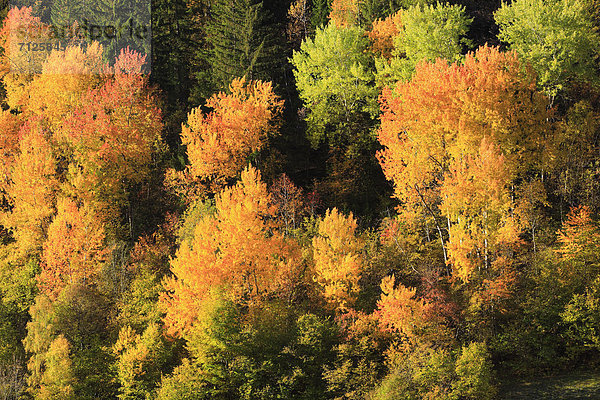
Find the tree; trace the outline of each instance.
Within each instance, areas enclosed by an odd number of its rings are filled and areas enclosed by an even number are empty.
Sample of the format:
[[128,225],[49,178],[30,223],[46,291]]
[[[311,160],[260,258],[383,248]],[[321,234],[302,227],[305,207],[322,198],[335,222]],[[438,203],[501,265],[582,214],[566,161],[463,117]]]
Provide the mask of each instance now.
[[29,121],[21,127],[19,145],[20,151],[14,160],[12,168],[9,174],[10,182],[5,190],[12,206],[10,210],[2,215],[2,224],[13,231],[13,235],[17,241],[19,252],[32,254],[39,253],[54,211],[55,194],[58,189],[58,181],[56,175],[56,161],[47,138],[48,135],[39,119]]
[[45,369],[42,377],[39,391],[35,398],[41,400],[71,400],[76,398],[73,391],[73,384],[75,380],[72,369],[72,364],[69,353],[70,346],[67,340],[60,334],[50,345],[47,352]]
[[273,93],[272,84],[259,81],[247,81],[242,78],[234,80],[229,88],[230,94],[221,92],[212,96],[206,103],[206,107],[212,109],[211,113],[203,114],[200,107],[193,109],[188,116],[187,124],[182,125],[182,143],[187,146],[188,159],[190,163],[188,170],[191,177],[222,184],[224,180],[235,177],[242,169],[251,154],[262,149],[268,136],[276,130],[276,120],[284,103]]
[[[409,79],[413,73],[417,64],[423,61],[434,61],[439,58],[452,62],[458,61],[462,56],[464,47],[469,46],[469,41],[464,38],[472,19],[466,16],[464,6],[439,4],[426,6],[417,5],[401,12],[390,21],[390,16],[385,24],[391,28],[393,46],[391,53],[393,57],[386,61],[379,60],[378,65],[378,79],[381,85],[386,85],[400,79],[405,80]],[[391,25],[395,27],[396,33]]]
[[82,106],[84,96],[88,91],[101,85],[105,81],[99,76],[103,72],[110,72],[105,70],[105,63],[102,58],[103,48],[96,41],[85,48],[75,45],[66,47],[64,51],[54,51],[46,58],[42,66],[41,74],[35,76],[32,82],[26,86],[28,97],[23,104],[19,104],[23,112],[28,116],[35,115],[47,121],[49,130],[54,133],[62,129],[65,118],[71,117],[73,110]]
[[[450,164],[450,172],[444,181],[440,194],[444,200],[440,206],[441,213],[454,223],[448,228],[449,242],[448,246],[449,260],[455,269],[456,276],[467,282],[478,267],[488,268],[492,266],[492,256],[497,256],[500,263],[503,259],[500,255],[505,248],[509,249],[518,242],[518,226],[511,215],[512,202],[507,189],[514,176],[507,167],[505,158],[485,136],[481,142],[479,152],[475,157],[466,155],[462,159]],[[500,254],[494,254],[498,249]]]
[[411,341],[417,341],[425,328],[429,322],[425,317],[427,309],[430,305],[425,301],[416,297],[416,288],[408,288],[400,283],[396,286],[395,276],[388,276],[382,280],[381,287],[382,293],[377,305],[377,315],[379,323],[386,329],[396,331],[401,333]]
[[284,172],[269,188],[273,201],[277,207],[280,221],[282,222],[285,235],[289,235],[300,226],[302,215],[306,213],[307,209],[301,189],[294,184]]
[[209,62],[216,88],[220,90],[226,88],[236,78],[246,77],[251,80],[269,80],[271,71],[277,69],[277,42],[269,23],[271,18],[262,1],[250,0],[219,0],[211,4],[211,18],[206,25],[207,40],[211,47]]
[[360,243],[355,236],[357,224],[352,214],[347,217],[341,214],[336,208],[328,210],[323,220],[319,222],[317,235],[313,239],[313,253],[317,282],[322,286],[325,298],[333,305],[336,310],[344,310],[352,306],[359,290],[358,282],[363,268],[360,253]]
[[598,277],[597,267],[599,260],[597,256],[597,250],[600,245],[600,235],[597,224],[591,219],[589,207],[581,206],[572,209],[563,223],[562,229],[558,231],[558,241],[561,245],[555,250],[560,257],[560,261],[557,272],[557,277],[562,285],[570,287],[573,292],[581,292]]
[[446,5],[440,3],[436,5],[422,6],[414,6],[402,12],[402,27],[399,34],[395,40],[396,54],[404,54],[413,65],[422,60],[433,61],[438,58],[442,58],[452,62],[458,60],[461,56],[464,45],[469,43],[463,37],[467,32],[472,19],[466,16],[464,7],[453,5]]
[[29,375],[27,379],[29,393],[30,392],[35,398],[39,392],[42,383],[46,361],[46,354],[57,335],[54,325],[55,317],[50,299],[43,295],[39,295],[36,299],[35,303],[30,309],[31,320],[27,325],[27,336],[23,341],[25,350],[31,354],[27,364]]
[[592,8],[594,3],[587,0],[550,1],[536,0],[520,0],[504,4],[495,14],[496,22],[500,28],[499,38],[510,45],[511,49],[517,52],[522,59],[530,63],[538,75],[538,84],[553,98],[574,80],[582,80],[597,84],[596,63],[600,49],[600,37],[595,26]]
[[94,212],[88,205],[78,206],[72,199],[60,198],[57,203],[57,214],[48,228],[48,237],[44,247],[42,272],[38,279],[42,291],[52,298],[56,298],[65,286],[76,283],[90,283],[99,270],[104,257],[103,250],[104,231]]
[[339,28],[332,24],[317,30],[314,39],[307,39],[293,56],[291,61],[295,68],[294,73],[299,94],[306,108],[307,135],[313,147],[322,149],[328,156],[326,164],[328,176],[317,184],[317,190],[329,205],[347,209],[362,214],[373,213],[381,203],[382,195],[388,189],[373,156],[378,147],[371,130],[375,124],[377,91],[374,80],[372,56],[368,50],[368,41],[363,30],[357,27]]
[[162,378],[160,387],[157,391],[157,400],[191,400],[206,399],[210,398],[205,393],[209,391],[207,383],[199,372],[199,368],[195,365],[186,357],[180,365],[175,368],[172,374]]
[[297,315],[295,307],[283,306],[277,301],[263,303],[259,306],[247,308],[216,294],[198,309],[200,315],[196,325],[186,336],[190,357],[174,370],[172,375],[164,377],[158,393],[159,400],[232,398],[266,400],[276,398],[313,399],[322,395],[325,390],[325,383],[322,375],[323,367],[332,357],[332,348],[336,341],[335,328],[331,322],[312,314]]
[[359,19],[359,0],[333,0],[331,4],[331,12],[329,16],[330,22],[338,28],[344,28],[358,25]]
[[372,60],[367,52],[368,42],[362,30],[356,27],[340,28],[332,24],[317,30],[314,40],[308,39],[302,43],[300,51],[294,51],[291,61],[295,68],[294,74],[300,97],[309,109],[307,121],[309,137],[314,146],[325,140],[331,143],[341,142],[345,143],[359,133],[369,129],[371,121],[369,117],[376,113],[375,104],[376,91],[373,85]]
[[415,348],[401,345],[393,346],[388,352],[388,363],[390,367],[390,373],[383,380],[380,385],[374,392],[373,398],[379,400],[388,400],[401,398],[446,399],[494,399],[497,391],[494,385],[489,353],[483,343],[474,342],[455,351],[445,348],[438,348],[425,344],[420,345]]
[[120,330],[117,342],[113,345],[112,350],[117,359],[116,363],[118,380],[121,385],[119,399],[135,399],[144,398],[151,395],[155,385],[159,382],[161,362],[165,355],[164,345],[161,338],[161,332],[157,324],[151,323],[140,336],[129,326],[125,327]]
[[[147,83],[147,78],[141,74],[145,58],[134,52],[122,51],[112,68],[109,78],[100,86],[86,91],[77,107],[69,113],[56,133],[56,139],[59,143],[62,156],[70,160],[67,170],[67,175],[69,194],[74,195],[92,207],[103,222],[112,228],[107,230],[111,234],[120,234],[122,209],[130,211],[129,194],[132,185],[142,183],[148,179],[153,156],[161,151],[161,117]],[[130,212],[124,217],[128,224],[129,235],[132,235],[132,216]]]
[[372,25],[378,20],[382,20],[396,13],[401,9],[405,9],[412,5],[419,4],[426,4],[431,2],[431,0],[359,0],[359,6],[361,25],[366,29],[371,29]]
[[457,379],[453,384],[453,395],[466,399],[481,399],[483,400],[496,398],[497,389],[494,384],[493,373],[493,366],[490,359],[490,355],[484,343],[474,342],[466,346],[463,346],[456,361],[455,368]]
[[19,86],[24,82],[30,80],[31,76],[41,71],[42,64],[47,55],[46,51],[35,51],[37,52],[24,51],[19,44],[23,42],[30,43],[30,48],[38,46],[49,41],[49,26],[41,21],[40,17],[35,14],[33,7],[11,7],[4,20],[0,32],[0,45],[3,50],[0,65],[0,76],[4,78],[5,84],[8,88],[17,91]]
[[[125,219],[129,224],[129,235],[133,234],[132,208],[129,197],[132,186],[146,182],[150,174],[150,166],[154,156],[162,150],[161,131],[161,116],[142,70],[145,58],[131,51],[122,51],[111,68],[102,61],[102,47],[95,42],[83,49],[78,46],[67,46],[65,50],[52,52],[44,62],[41,73],[6,88],[12,113],[19,115],[20,121],[38,121],[26,124],[7,117],[3,118],[7,124],[13,123],[27,126],[19,129],[35,129],[36,124],[43,128],[48,145],[40,147],[56,161],[56,179],[61,180],[60,190],[68,196],[77,198],[93,207],[101,220],[111,226],[107,230],[112,236],[124,235],[122,223]],[[47,183],[36,189],[55,190],[56,185]],[[15,146],[14,139],[6,145]],[[15,204],[17,212],[21,205]],[[8,163],[15,159],[8,157]]]
[[394,38],[399,34],[402,27],[402,11],[397,12],[388,16],[384,19],[378,19],[373,22],[372,29],[368,32],[368,36],[371,42],[371,49],[376,56],[383,59],[388,60],[391,58],[394,50]]
[[190,105],[195,106],[204,102],[213,92],[213,85],[209,61],[210,57],[206,34],[206,25],[209,18],[209,2],[205,0],[154,0],[151,5],[152,24],[151,29],[152,37],[151,66],[150,83],[159,86],[164,102],[162,109],[165,123],[164,140],[172,148],[178,145],[181,123],[189,110]]
[[541,180],[532,180],[521,185],[519,193],[519,198],[517,206],[514,211],[519,220],[519,225],[529,230],[533,247],[533,251],[537,252],[536,235],[539,235],[538,231],[542,225],[543,215],[540,209],[541,207],[550,205],[547,199],[547,195],[546,190]]
[[288,40],[293,45],[294,49],[298,49],[303,41],[307,38],[311,30],[310,21],[310,7],[307,0],[297,0],[292,3],[288,11],[288,22],[286,32]]
[[166,278],[164,286],[168,292],[160,298],[166,310],[165,323],[170,333],[178,334],[187,332],[198,317],[197,310],[211,291],[219,288],[235,298],[248,298],[250,302],[258,300],[280,286],[287,273],[295,268],[297,255],[294,247],[283,238],[274,221],[277,210],[273,207],[265,184],[260,181],[260,172],[250,167],[243,171],[240,182],[233,187],[227,188],[217,195],[215,203],[215,215],[207,215],[196,224],[193,239],[183,242],[171,264],[172,278]]
[[598,169],[597,154],[595,150],[598,145],[598,133],[600,129],[600,116],[590,102],[584,100],[573,104],[557,122],[550,153],[554,154],[548,166],[552,173],[553,189],[549,193],[558,193],[561,198],[559,209],[562,217],[572,206],[587,205],[593,213],[598,210],[600,189],[594,177]]
[[7,110],[2,110],[0,113],[0,128],[4,134],[0,136],[0,195],[2,207],[0,209],[4,209],[10,201],[7,192],[10,181],[11,170],[15,164],[16,158],[19,152],[20,140],[19,135],[22,123],[19,117]]
[[112,309],[111,299],[99,290],[100,284],[94,284],[84,284],[78,283],[66,286],[52,303],[52,328],[56,335],[63,335],[69,342],[74,377],[73,387],[76,399],[116,398],[118,387],[112,367],[114,359],[110,353],[110,348],[117,334],[107,316]]
[[327,383],[327,394],[330,399],[360,400],[370,396],[373,390],[384,375],[386,370],[385,361],[385,355],[390,339],[390,335],[382,330],[374,317],[363,313],[350,310],[349,312],[337,316],[339,334],[344,338],[332,350],[335,355],[333,362],[324,364],[323,376]]
[[[382,106],[383,112],[379,140],[385,148],[378,155],[385,175],[395,183],[395,195],[403,204],[402,212],[406,215],[428,215],[434,222],[444,251],[455,268],[456,276],[465,281],[469,280],[474,271],[486,271],[497,258],[499,270],[505,255],[510,258],[518,239],[519,228],[510,213],[512,205],[508,185],[521,174],[533,170],[539,165],[540,146],[545,140],[549,115],[547,98],[536,90],[535,75],[529,70],[523,71],[515,53],[502,53],[491,47],[482,47],[477,52],[468,54],[463,64],[448,65],[444,60],[420,64],[410,82],[398,82],[394,90],[384,90]],[[449,248],[445,248],[445,226],[448,226]],[[448,223],[442,223],[440,218],[446,218]]]
[[32,354],[27,365],[29,376],[27,380],[29,391],[35,399],[46,400],[54,399],[69,400],[76,398],[73,389],[74,379],[70,354],[70,345],[63,335],[58,334],[55,326],[56,316],[51,302],[45,295],[39,295],[30,311],[32,320],[27,324],[27,336],[23,342],[27,351]]
[[398,343],[391,346],[387,353],[387,362],[390,372],[382,381],[380,385],[375,391],[374,399],[383,400],[399,398],[451,398],[451,390],[452,382],[455,377],[454,372],[454,358],[449,348],[441,347],[436,347],[430,344],[419,344],[411,346],[403,343]]

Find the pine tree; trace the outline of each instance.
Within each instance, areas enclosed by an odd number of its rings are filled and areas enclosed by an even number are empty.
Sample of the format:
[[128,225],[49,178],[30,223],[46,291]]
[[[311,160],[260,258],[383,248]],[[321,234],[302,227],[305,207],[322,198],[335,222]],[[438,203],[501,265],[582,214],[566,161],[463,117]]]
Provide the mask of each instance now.
[[50,9],[50,18],[52,23],[55,27],[60,29],[72,26],[75,21],[81,23],[86,14],[86,5],[84,1],[80,0],[54,0]]
[[152,4],[152,49],[151,56],[152,60],[150,81],[160,87],[164,100],[165,141],[174,148],[178,142],[181,123],[185,118],[190,106],[196,106],[201,104],[213,93],[210,72],[208,46],[206,39],[206,24],[209,17],[207,0],[154,0]]
[[331,4],[332,0],[312,0],[312,12],[311,19],[312,31],[314,31],[318,28],[322,27],[326,25],[328,21],[328,17],[331,10]]
[[211,19],[207,25],[207,40],[211,46],[209,62],[212,69],[213,78],[217,89],[227,88],[233,79],[245,76],[249,79],[256,79],[269,80],[269,71],[275,68],[274,62],[277,49],[275,36],[269,28],[270,13],[263,8],[263,3],[252,0],[217,0],[211,9]]

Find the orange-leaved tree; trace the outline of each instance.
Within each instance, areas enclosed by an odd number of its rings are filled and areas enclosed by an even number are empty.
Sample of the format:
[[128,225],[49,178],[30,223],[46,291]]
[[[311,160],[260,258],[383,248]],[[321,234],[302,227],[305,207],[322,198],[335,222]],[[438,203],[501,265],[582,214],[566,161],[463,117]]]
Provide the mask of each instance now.
[[92,283],[101,267],[105,257],[104,246],[104,230],[92,208],[85,204],[80,206],[68,198],[59,198],[57,202],[57,214],[48,228],[48,237],[44,245],[42,271],[38,279],[39,286],[44,293],[52,299],[57,298],[63,288],[70,284],[82,283],[87,284]]
[[372,29],[367,33],[371,43],[371,49],[376,56],[389,60],[392,56],[394,45],[394,38],[400,33],[400,29],[402,26],[402,12],[398,11],[384,19],[379,19],[373,22]]
[[182,143],[187,146],[187,152],[190,164],[188,170],[191,177],[221,183],[226,179],[236,176],[243,168],[251,154],[263,148],[267,136],[276,129],[275,121],[284,103],[274,94],[271,82],[248,81],[244,78],[233,79],[228,93],[221,92],[213,95],[205,105],[213,111],[205,115],[199,106],[189,113],[187,123],[182,126]]
[[358,25],[359,20],[359,15],[360,13],[358,0],[333,0],[331,4],[331,11],[329,17],[330,21],[335,25],[340,28]]
[[586,285],[593,281],[598,275],[598,266],[600,262],[598,255],[598,250],[600,247],[600,230],[597,223],[592,220],[590,209],[586,206],[579,206],[571,209],[562,227],[558,232],[558,241],[560,245],[556,251],[560,258],[557,273],[557,277],[562,284],[574,285]]
[[429,303],[419,298],[416,294],[416,289],[406,287],[400,283],[396,284],[395,276],[388,276],[382,280],[381,287],[382,292],[381,297],[377,304],[377,309],[375,313],[381,326],[386,329],[400,332],[410,340],[414,340],[421,334],[427,323],[426,316],[427,308],[430,307]]
[[[444,60],[419,64],[411,81],[397,83],[394,89],[385,89],[381,97],[383,113],[378,138],[384,149],[378,154],[385,176],[394,183],[395,197],[403,202],[402,212],[408,215],[429,217],[435,224],[447,259],[454,269],[454,276],[464,282],[486,271],[494,271],[494,260],[504,260],[518,242],[519,229],[511,214],[513,206],[509,188],[518,176],[527,171],[536,171],[549,128],[548,98],[536,90],[535,74],[520,63],[515,53],[501,52],[496,48],[485,46],[467,55],[463,63],[449,64]],[[507,264],[502,261],[496,267],[505,268]]]
[[0,31],[0,46],[3,50],[0,56],[0,76],[3,80],[7,95],[5,101],[12,108],[17,107],[21,102],[27,100],[27,85],[35,74],[40,72],[41,66],[47,55],[46,51],[30,51],[29,49],[41,48],[40,44],[46,45],[50,40],[50,26],[42,22],[38,16],[34,15],[32,7],[11,7],[4,19]]
[[[20,139],[14,140],[13,127],[23,125],[23,121],[34,120],[44,127],[52,155],[59,161],[57,177],[61,183],[60,190],[68,197],[76,198],[94,208],[106,223],[120,226],[132,186],[142,183],[148,178],[153,157],[161,148],[161,116],[147,78],[141,73],[145,58],[130,49],[122,50],[111,68],[103,58],[102,46],[94,41],[84,48],[77,45],[69,45],[63,50],[54,49],[45,55],[38,73],[18,73],[13,69],[4,78],[6,90],[6,102],[11,111],[3,113],[0,123],[8,132],[0,143],[6,175],[2,176],[0,189],[4,194],[11,179],[11,169],[6,167],[16,160],[9,153]],[[0,43],[11,42],[14,27],[35,27],[40,25],[29,9],[15,9],[10,11],[11,27],[6,24],[0,34]],[[19,207],[18,200],[13,206]]]
[[166,311],[165,323],[172,334],[185,333],[195,322],[202,303],[213,289],[219,289],[236,299],[245,298],[254,301],[278,288],[281,282],[280,278],[292,269],[299,256],[295,247],[285,240],[275,223],[277,210],[272,204],[266,185],[261,182],[260,173],[251,166],[242,172],[240,181],[234,186],[225,189],[216,196],[214,215],[209,213],[197,222],[192,239],[183,242],[171,263],[172,277],[165,280],[164,285],[167,293],[160,299]]
[[2,133],[0,136],[0,201],[3,204],[8,201],[7,197],[7,188],[10,182],[10,178],[11,170],[15,162],[19,150],[20,132],[22,123],[20,118],[16,115],[7,110],[0,110],[0,130]]
[[81,97],[77,105],[62,122],[55,135],[62,156],[70,161],[66,176],[69,194],[78,198],[92,206],[105,222],[113,222],[119,218],[121,209],[127,200],[129,185],[138,184],[148,178],[153,157],[160,149],[162,124],[160,112],[146,78],[140,72],[146,58],[130,51],[122,51],[111,72],[101,85],[89,89]]

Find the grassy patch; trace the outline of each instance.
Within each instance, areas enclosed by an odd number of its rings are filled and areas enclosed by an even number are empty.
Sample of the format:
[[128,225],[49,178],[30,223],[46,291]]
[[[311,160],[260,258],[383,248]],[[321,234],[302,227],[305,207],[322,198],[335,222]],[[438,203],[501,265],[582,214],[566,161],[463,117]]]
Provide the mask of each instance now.
[[528,399],[532,400],[551,399],[600,399],[600,372],[576,372],[550,377],[545,377],[534,379],[508,382],[503,385],[500,398],[505,400]]

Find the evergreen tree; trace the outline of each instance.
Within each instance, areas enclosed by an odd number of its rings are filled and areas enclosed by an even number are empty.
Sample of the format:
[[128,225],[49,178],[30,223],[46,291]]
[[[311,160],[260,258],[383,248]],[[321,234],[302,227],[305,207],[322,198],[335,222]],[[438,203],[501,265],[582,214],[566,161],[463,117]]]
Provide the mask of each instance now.
[[104,55],[107,60],[113,60],[118,57],[122,49],[129,48],[143,54],[150,55],[150,19],[150,1],[146,0],[97,0],[90,8],[90,23],[100,27],[102,33],[92,31],[90,38],[93,39],[100,35],[99,41],[104,45]]
[[76,21],[81,22],[82,18],[86,15],[86,3],[82,0],[55,0],[50,7],[50,20],[55,27],[61,29],[71,26]]
[[332,0],[312,0],[312,11],[311,20],[312,30],[315,31],[316,29],[326,25],[328,21],[328,16],[331,10],[331,4]]
[[154,0],[152,4],[152,69],[150,77],[151,82],[160,87],[164,103],[163,107],[165,127],[165,140],[172,148],[178,145],[182,122],[191,108],[200,104],[211,95],[210,70],[207,60],[207,44],[205,38],[205,26],[208,15],[208,8],[206,0]]
[[371,24],[378,19],[383,19],[390,15],[395,13],[401,9],[407,9],[413,6],[417,6],[435,4],[435,0],[359,0],[358,4],[360,16],[360,25],[366,28],[370,28]]
[[213,79],[217,89],[227,88],[234,78],[244,76],[248,79],[254,79],[269,80],[269,72],[277,66],[276,57],[277,51],[276,38],[273,31],[269,26],[270,13],[263,8],[263,3],[252,0],[217,0],[211,7],[211,19],[207,26],[207,39],[211,46],[209,62],[212,70]]

